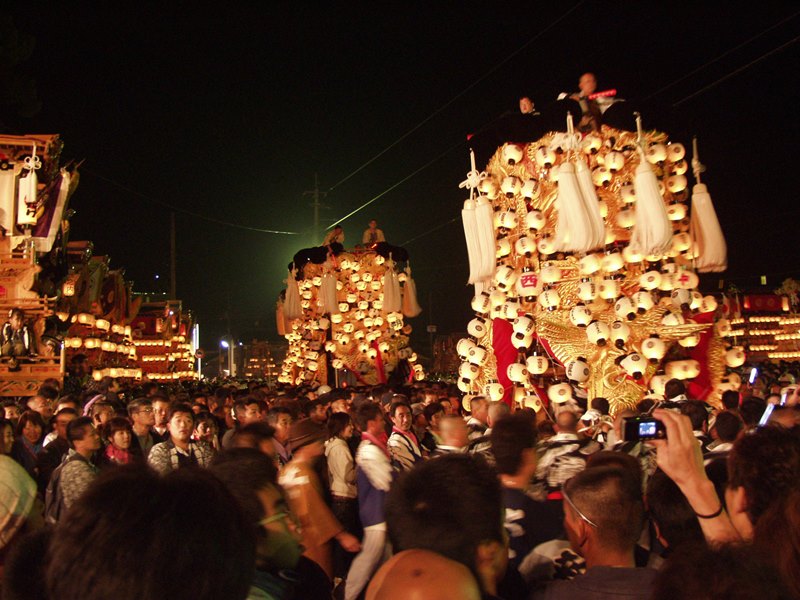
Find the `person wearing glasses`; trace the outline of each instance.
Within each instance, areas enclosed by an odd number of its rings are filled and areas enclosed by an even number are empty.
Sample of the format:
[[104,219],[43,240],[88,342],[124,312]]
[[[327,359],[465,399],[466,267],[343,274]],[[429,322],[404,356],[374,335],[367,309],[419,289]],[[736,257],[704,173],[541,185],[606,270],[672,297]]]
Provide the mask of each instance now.
[[650,598],[657,570],[635,566],[634,550],[643,527],[644,507],[639,482],[628,471],[616,466],[598,466],[588,468],[568,480],[562,488],[564,525],[571,546],[586,562],[587,572],[568,581],[554,581],[532,597],[537,599],[556,600],[572,598]]
[[137,398],[128,404],[128,413],[132,423],[132,428],[134,435],[132,436],[130,450],[132,454],[140,456],[146,460],[150,451],[157,441],[153,435],[152,429],[155,423],[155,418],[151,401],[146,398]]

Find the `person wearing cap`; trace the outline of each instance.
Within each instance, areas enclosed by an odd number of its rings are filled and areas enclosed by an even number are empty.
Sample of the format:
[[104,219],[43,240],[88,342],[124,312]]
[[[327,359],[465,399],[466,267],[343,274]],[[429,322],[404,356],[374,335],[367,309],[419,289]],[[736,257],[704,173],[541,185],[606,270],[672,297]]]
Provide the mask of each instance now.
[[360,548],[360,542],[342,526],[324,500],[324,490],[311,461],[324,454],[325,431],[310,419],[301,419],[292,425],[289,432],[288,443],[292,453],[292,460],[281,469],[279,483],[286,490],[290,507],[300,522],[302,538],[302,542],[306,549],[304,555],[321,566],[331,580],[333,573],[331,540],[335,539],[348,552],[357,552]]

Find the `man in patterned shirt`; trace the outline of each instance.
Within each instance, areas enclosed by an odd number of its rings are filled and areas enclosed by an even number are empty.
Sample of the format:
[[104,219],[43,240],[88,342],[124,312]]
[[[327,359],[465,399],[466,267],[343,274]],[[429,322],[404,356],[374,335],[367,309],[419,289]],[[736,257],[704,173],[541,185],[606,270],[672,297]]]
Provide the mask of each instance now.
[[189,404],[183,403],[176,403],[170,407],[167,428],[169,435],[169,440],[157,444],[152,448],[148,457],[148,463],[158,472],[164,474],[179,468],[194,465],[204,467],[208,466],[213,455],[213,448],[204,442],[191,440],[191,436],[194,429],[194,414]]

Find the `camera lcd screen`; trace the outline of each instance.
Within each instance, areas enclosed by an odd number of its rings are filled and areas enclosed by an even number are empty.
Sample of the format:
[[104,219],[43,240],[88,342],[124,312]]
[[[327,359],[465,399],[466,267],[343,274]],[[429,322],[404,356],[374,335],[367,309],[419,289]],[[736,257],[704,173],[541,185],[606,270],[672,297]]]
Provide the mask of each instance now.
[[651,437],[655,437],[657,430],[657,426],[655,421],[647,421],[639,423],[639,434],[640,438]]

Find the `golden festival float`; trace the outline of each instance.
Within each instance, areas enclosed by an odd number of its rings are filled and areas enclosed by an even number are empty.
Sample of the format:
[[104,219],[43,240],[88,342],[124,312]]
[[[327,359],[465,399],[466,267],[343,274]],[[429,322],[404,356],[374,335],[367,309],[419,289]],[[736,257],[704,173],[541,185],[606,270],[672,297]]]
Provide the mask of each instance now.
[[0,396],[32,396],[46,378],[62,379],[70,359],[77,354],[86,355],[94,378],[173,380],[195,378],[191,339],[192,326],[190,313],[181,310],[181,301],[149,303],[134,295],[132,282],[125,281],[123,269],[111,269],[109,256],[95,255],[91,241],[69,241],[71,211],[68,204],[79,183],[79,163],[60,164],[63,143],[58,135],[29,135],[25,136],[0,136],[0,272],[0,309],[9,316],[3,328],[3,343],[0,355]]
[[301,385],[305,384],[352,385],[421,380],[425,378],[425,372],[409,342],[412,326],[404,321],[421,313],[405,249],[382,242],[370,247],[346,251],[338,244],[299,251],[291,264],[285,292],[277,303],[277,329],[290,343],[278,380],[283,383]]
[[608,398],[613,414],[633,405],[649,394],[663,394],[664,383],[671,378],[687,380],[691,396],[716,404],[723,389],[739,389],[740,377],[729,371],[745,363],[745,350],[730,341],[731,324],[715,297],[698,292],[698,273],[725,271],[727,264],[725,241],[706,185],[701,182],[702,167],[695,142],[692,157],[683,144],[670,140],[664,132],[644,130],[639,115],[628,131],[605,125],[579,134],[568,112],[559,130],[528,143],[505,143],[498,148],[482,172],[475,167],[475,154],[466,180],[460,185],[470,192],[462,211],[474,296],[470,306],[476,312],[457,348],[460,359],[458,386],[466,394],[481,394],[538,410],[571,401],[578,395]]

